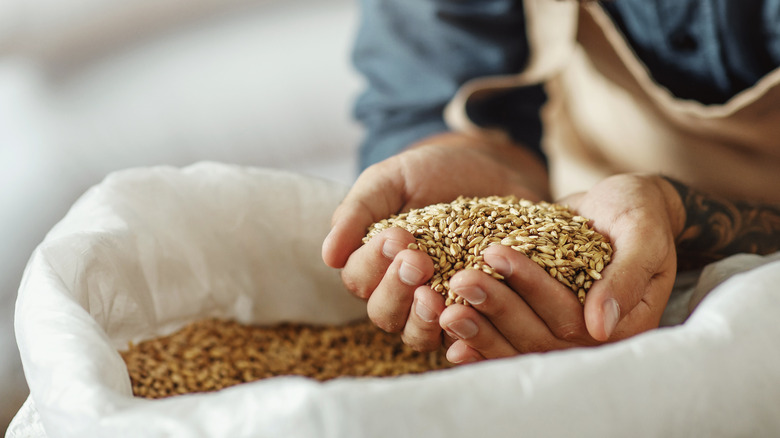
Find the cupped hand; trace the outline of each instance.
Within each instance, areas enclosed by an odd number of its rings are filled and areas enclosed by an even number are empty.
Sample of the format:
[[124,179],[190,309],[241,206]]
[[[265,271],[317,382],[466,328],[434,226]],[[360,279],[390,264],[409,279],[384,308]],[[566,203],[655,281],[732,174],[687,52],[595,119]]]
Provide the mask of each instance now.
[[419,350],[430,350],[440,345],[441,332],[437,318],[444,308],[443,297],[423,285],[433,276],[433,263],[427,255],[419,251],[405,249],[415,240],[411,234],[399,228],[385,230],[363,245],[362,240],[371,224],[401,212],[441,202],[449,202],[460,196],[512,195],[537,201],[547,196],[547,175],[543,164],[530,152],[510,144],[461,134],[444,134],[366,169],[361,175],[333,214],[331,231],[323,243],[322,256],[326,264],[341,271],[343,282],[353,294],[367,301],[368,316],[381,328],[391,332],[402,332],[408,344]]
[[506,278],[503,284],[480,272],[463,271],[451,279],[450,285],[454,292],[464,297],[472,306],[453,305],[443,310],[440,317],[440,325],[455,341],[448,349],[447,356],[450,361],[459,363],[526,353],[592,345],[623,339],[657,327],[673,286],[676,273],[676,254],[674,240],[684,224],[684,212],[677,193],[670,184],[660,177],[643,175],[618,175],[604,180],[586,192],[574,195],[558,201],[591,220],[592,227],[610,238],[613,248],[613,260],[602,272],[603,278],[595,282],[587,295],[583,308],[569,289],[561,285],[527,257],[508,248],[496,246],[485,251],[485,261]]

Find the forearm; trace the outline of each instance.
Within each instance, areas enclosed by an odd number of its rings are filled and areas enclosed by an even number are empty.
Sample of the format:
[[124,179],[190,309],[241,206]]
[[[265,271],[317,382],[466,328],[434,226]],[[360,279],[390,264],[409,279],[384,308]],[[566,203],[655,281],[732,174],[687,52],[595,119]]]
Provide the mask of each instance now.
[[546,165],[539,156],[528,148],[509,139],[505,136],[496,133],[495,135],[485,131],[485,133],[475,133],[447,132],[427,137],[410,146],[412,148],[438,145],[455,149],[462,148],[479,151],[503,166],[508,170],[509,178],[513,178],[536,193],[541,199],[550,200],[549,176]]
[[678,265],[683,268],[696,268],[731,255],[740,253],[769,254],[780,250],[780,205],[745,201],[737,201],[701,192],[672,179],[666,178],[674,188],[679,196],[685,216],[684,224],[677,235]]
[[367,87],[355,102],[354,115],[367,132],[361,148],[360,165],[362,169],[396,154],[421,138],[447,129],[443,116],[443,110],[462,84],[473,78],[521,72],[528,58],[522,0],[463,1],[459,0],[428,1],[410,0],[361,0],[361,18],[353,52],[354,65],[366,80]]

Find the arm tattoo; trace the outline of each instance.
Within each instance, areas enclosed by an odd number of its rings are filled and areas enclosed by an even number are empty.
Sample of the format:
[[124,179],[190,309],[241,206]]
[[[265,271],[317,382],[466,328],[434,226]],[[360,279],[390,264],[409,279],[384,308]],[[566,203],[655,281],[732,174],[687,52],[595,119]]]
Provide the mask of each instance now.
[[687,217],[682,231],[676,238],[679,268],[696,268],[736,253],[769,254],[780,250],[780,205],[766,204],[744,201],[732,201],[721,197],[703,193],[670,178],[665,178],[674,186],[682,201]]

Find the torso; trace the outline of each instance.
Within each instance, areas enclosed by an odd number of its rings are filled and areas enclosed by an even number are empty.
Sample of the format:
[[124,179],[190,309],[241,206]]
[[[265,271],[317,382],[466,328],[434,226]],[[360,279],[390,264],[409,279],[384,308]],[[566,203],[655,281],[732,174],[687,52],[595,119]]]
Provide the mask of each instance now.
[[706,105],[696,101],[681,99],[656,82],[609,17],[600,6],[592,4],[581,8],[578,23],[577,42],[570,60],[548,83],[549,102],[544,110],[545,132],[543,145],[549,157],[554,191],[558,196],[586,189],[599,180],[613,173],[640,172],[664,173],[702,189],[733,197],[780,202],[780,70],[772,70],[752,86],[740,92],[722,104]]
[[[465,84],[448,106],[445,116],[451,128],[464,131],[491,131],[472,122],[464,112],[469,99],[485,93],[498,93],[513,87],[544,83],[549,99],[542,109],[543,132],[542,147],[548,159],[554,198],[587,189],[605,177],[618,173],[662,173],[700,189],[735,198],[780,203],[780,69],[764,66],[752,72],[758,81],[743,87],[738,81],[722,89],[724,102],[707,104],[679,96],[657,81],[658,72],[652,75],[609,14],[597,3],[578,5],[576,1],[524,0],[527,35],[531,54],[528,65],[521,74],[478,78]],[[697,82],[689,78],[681,78],[682,85]],[[763,0],[765,4],[780,4],[780,0]],[[655,0],[671,4],[679,0]],[[615,5],[622,1],[631,2],[635,0],[614,0]],[[711,3],[729,0],[706,0]]]

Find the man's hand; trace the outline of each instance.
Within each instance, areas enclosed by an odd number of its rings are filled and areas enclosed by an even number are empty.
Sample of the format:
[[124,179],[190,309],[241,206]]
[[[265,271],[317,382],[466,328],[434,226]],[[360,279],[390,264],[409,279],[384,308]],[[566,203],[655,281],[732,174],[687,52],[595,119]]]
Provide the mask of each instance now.
[[484,251],[485,261],[506,278],[505,285],[478,271],[464,271],[455,275],[449,283],[453,291],[467,300],[472,306],[453,305],[443,310],[440,317],[440,325],[455,341],[449,348],[446,358],[455,363],[510,356],[517,354],[591,345],[622,339],[657,327],[671,292],[676,273],[675,237],[682,231],[685,214],[679,197],[673,187],[664,179],[654,176],[620,175],[602,181],[587,192],[574,195],[558,202],[568,205],[579,214],[591,218],[593,227],[610,238],[614,249],[613,260],[602,273],[603,278],[595,282],[587,295],[583,308],[569,289],[561,285],[527,257],[508,248],[496,246]]
[[392,332],[402,332],[407,343],[420,350],[431,350],[441,344],[441,332],[437,319],[444,307],[443,297],[424,285],[433,275],[433,263],[427,255],[419,251],[405,249],[415,240],[411,234],[402,229],[388,229],[373,238],[364,246],[362,240],[372,223],[407,210],[441,202],[449,202],[460,196],[514,195],[531,200],[539,200],[548,196],[546,167],[531,152],[508,143],[462,134],[444,134],[428,140],[400,154],[366,169],[334,213],[331,232],[323,243],[322,257],[326,264],[334,268],[342,268],[342,280],[354,295],[366,300],[369,317],[382,329]]

